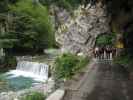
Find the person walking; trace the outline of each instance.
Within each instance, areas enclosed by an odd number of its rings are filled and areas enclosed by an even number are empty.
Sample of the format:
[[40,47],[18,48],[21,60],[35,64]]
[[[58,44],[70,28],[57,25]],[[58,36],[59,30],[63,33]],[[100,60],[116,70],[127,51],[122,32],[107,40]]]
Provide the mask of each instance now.
[[106,54],[106,58],[107,60],[110,59],[110,54],[111,50],[109,46],[106,46],[106,50],[105,48]]
[[99,47],[95,47],[94,52],[95,58],[98,59],[99,57]]

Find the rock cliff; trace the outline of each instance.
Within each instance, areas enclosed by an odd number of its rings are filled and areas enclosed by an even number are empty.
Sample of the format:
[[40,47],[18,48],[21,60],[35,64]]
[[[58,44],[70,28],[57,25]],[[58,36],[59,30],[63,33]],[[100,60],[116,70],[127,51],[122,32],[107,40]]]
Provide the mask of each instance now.
[[85,8],[84,6],[80,6],[79,8],[75,10],[73,15],[71,15],[64,9],[56,9],[56,13],[58,20],[60,23],[60,25],[57,30],[56,33],[55,38],[56,36],[56,40],[61,46],[62,53],[63,52],[70,52],[75,54],[82,53],[85,55],[87,55],[91,56],[92,49],[95,45],[96,39],[99,35],[103,34],[107,34],[110,33],[109,23],[110,23],[109,17],[106,12],[106,6],[104,6],[100,3],[96,3],[98,4],[91,6],[89,3]]

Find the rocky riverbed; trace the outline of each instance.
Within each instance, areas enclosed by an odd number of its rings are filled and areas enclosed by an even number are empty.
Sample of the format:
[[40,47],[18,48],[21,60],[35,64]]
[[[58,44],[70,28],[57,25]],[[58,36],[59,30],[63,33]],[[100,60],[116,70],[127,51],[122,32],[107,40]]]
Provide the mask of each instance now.
[[2,92],[0,94],[0,100],[21,100],[19,99],[28,93],[33,92],[34,91],[43,93],[44,95],[48,94],[48,95],[54,91],[55,82],[51,79],[50,79],[45,83],[40,83],[34,84],[31,88],[18,91],[14,91]]

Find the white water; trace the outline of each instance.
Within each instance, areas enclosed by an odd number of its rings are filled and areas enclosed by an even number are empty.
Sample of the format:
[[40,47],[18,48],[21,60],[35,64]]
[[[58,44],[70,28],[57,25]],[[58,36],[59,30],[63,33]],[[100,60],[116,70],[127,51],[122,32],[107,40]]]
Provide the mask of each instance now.
[[13,75],[9,77],[11,78],[12,77],[16,77],[20,76],[29,77],[39,81],[44,81],[48,79],[48,72],[49,66],[47,64],[35,62],[21,61],[19,61],[17,65],[16,70],[12,70],[6,74],[11,74]]

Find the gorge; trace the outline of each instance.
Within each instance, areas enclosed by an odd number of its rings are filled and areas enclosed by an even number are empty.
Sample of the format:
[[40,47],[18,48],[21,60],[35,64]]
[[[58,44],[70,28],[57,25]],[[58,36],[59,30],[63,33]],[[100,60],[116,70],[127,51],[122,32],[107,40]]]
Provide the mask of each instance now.
[[[115,87],[116,85],[121,86],[124,98],[126,97],[125,88],[128,95],[128,82],[130,83],[133,76],[133,18],[133,0],[1,0],[0,5],[1,9],[0,10],[0,100],[17,100],[15,99],[22,100],[18,98],[25,95],[32,96],[30,93],[36,91],[42,94],[47,97],[57,89],[63,89],[63,95],[64,93],[65,89],[68,93],[65,100],[72,100],[67,98],[72,95],[75,88],[76,84],[85,90],[85,93],[88,93],[91,82],[94,82],[93,86],[96,85],[96,95],[97,93],[97,86],[99,86],[100,81],[104,83],[100,78],[110,78],[112,82],[105,81],[105,85],[110,86],[106,82],[113,86],[114,91],[108,90],[112,98],[112,91],[116,100],[117,98]],[[108,48],[114,48],[114,51],[118,51],[118,56],[112,56],[111,54],[111,59],[101,59],[99,58],[94,60],[95,56],[94,51],[95,47],[103,49],[105,53]],[[83,95],[90,95],[88,94],[84,94],[81,88],[80,94],[82,91]],[[117,83],[115,79],[122,80]],[[80,84],[83,79],[84,86]],[[72,86],[72,91],[67,88]],[[96,80],[98,80],[98,84],[95,84]],[[64,87],[66,83],[69,87]],[[74,97],[79,99],[74,93]],[[122,83],[126,80],[130,80],[124,83]],[[101,92],[100,88],[98,93],[102,93]],[[91,61],[94,64],[90,65]],[[121,93],[120,89],[117,90]],[[45,100],[44,98],[41,100]]]

